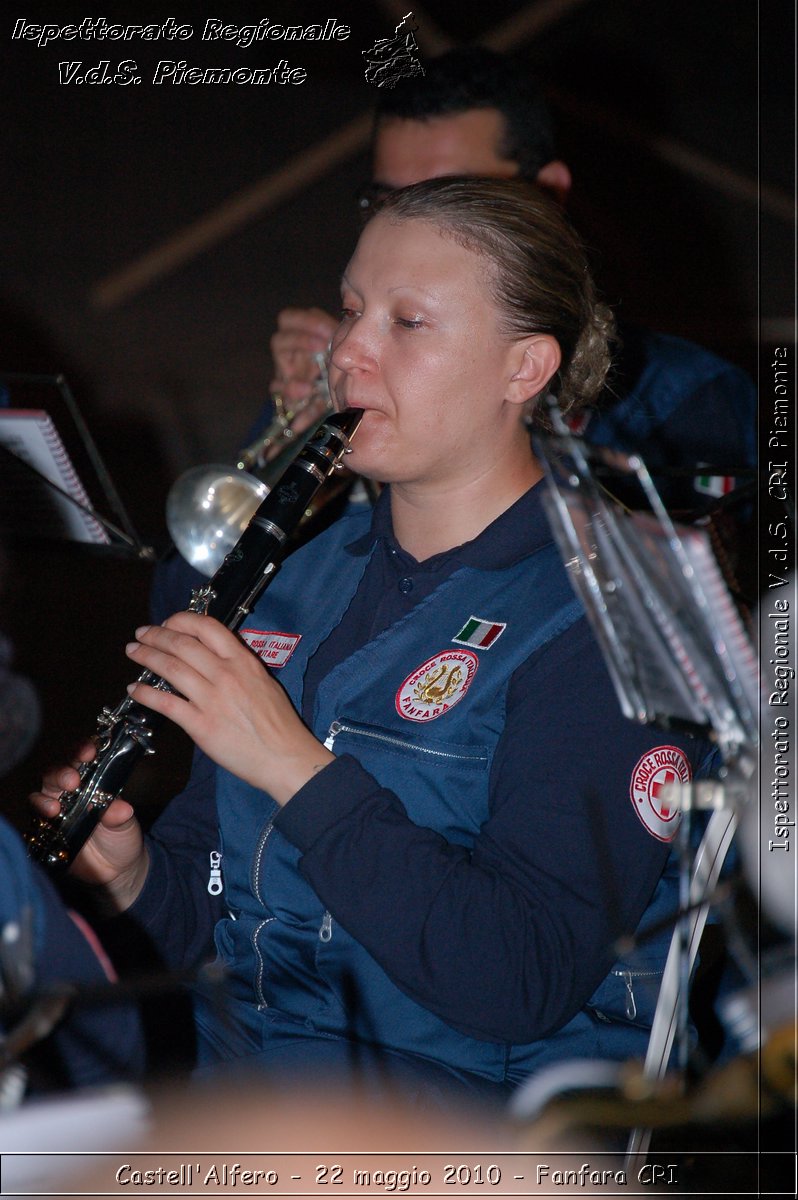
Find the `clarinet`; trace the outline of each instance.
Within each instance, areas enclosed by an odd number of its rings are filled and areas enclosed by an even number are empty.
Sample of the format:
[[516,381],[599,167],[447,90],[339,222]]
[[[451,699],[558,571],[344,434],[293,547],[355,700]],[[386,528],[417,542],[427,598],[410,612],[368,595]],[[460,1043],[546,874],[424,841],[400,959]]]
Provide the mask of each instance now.
[[[214,617],[235,632],[279,569],[289,540],[313,498],[350,450],[350,441],[363,415],[362,410],[349,409],[329,416],[279,478],[252,517],[240,538],[206,586],[193,591],[188,610]],[[81,779],[78,789],[60,794],[61,812],[53,819],[37,817],[25,838],[29,855],[43,865],[59,872],[70,865],[112,800],[120,794],[135,765],[143,756],[154,753],[152,736],[161,718],[128,696],[114,710],[104,708],[98,719],[96,759],[79,767]],[[169,692],[172,686],[147,669],[136,681]]]

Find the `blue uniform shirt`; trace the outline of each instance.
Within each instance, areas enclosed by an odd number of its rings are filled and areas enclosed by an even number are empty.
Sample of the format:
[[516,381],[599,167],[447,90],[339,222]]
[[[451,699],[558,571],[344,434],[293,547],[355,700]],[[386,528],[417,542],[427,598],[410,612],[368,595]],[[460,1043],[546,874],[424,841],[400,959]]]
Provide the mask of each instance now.
[[[278,811],[268,798],[235,782],[223,783],[232,801],[261,814],[260,827],[279,881],[296,873],[295,897],[270,894],[272,876],[242,870],[244,854],[260,843],[251,822],[225,846],[225,866],[233,873],[228,899],[257,924],[257,901],[265,907],[259,919],[289,931],[242,961],[234,923],[219,927],[220,946],[233,964],[233,988],[248,1020],[267,1029],[275,1011],[305,1023],[306,1035],[345,1035],[333,983],[325,1019],[325,980],[304,972],[330,946],[326,914],[343,929],[358,972],[362,953],[409,1004],[434,1016],[440,1036],[428,1052],[435,1061],[513,1083],[551,1055],[600,1054],[625,1058],[643,1048],[665,945],[649,946],[639,961],[615,966],[614,941],[648,917],[667,915],[676,905],[668,870],[669,846],[650,811],[656,803],[656,777],[667,777],[670,762],[695,773],[705,767],[706,747],[625,721],[586,620],[577,612],[543,514],[539,488],[533,489],[472,542],[419,564],[403,553],[392,538],[387,492],[367,534],[358,518],[345,520],[294,555],[258,607],[258,628],[283,636],[279,648],[303,639],[276,672],[294,696],[304,674],[303,714],[323,737],[330,717],[353,715],[336,707],[339,697],[353,699],[361,728],[369,688],[348,665],[369,662],[374,678],[379,727],[404,735],[402,702],[417,703],[419,667],[428,689],[420,707],[434,702],[440,648],[478,660],[471,699],[496,672],[504,638],[533,632],[516,600],[497,644],[485,650],[460,637],[472,617],[491,628],[504,620],[492,581],[517,580],[540,555],[557,587],[554,608],[562,625],[525,644],[490,708],[471,717],[467,702],[423,726],[424,744],[436,749],[449,738],[469,746],[475,729],[489,748],[474,795],[478,814],[470,829],[429,809],[427,822],[412,796],[403,804],[403,772],[414,773],[412,761],[372,754],[351,730],[333,748],[345,752]],[[186,796],[174,802],[153,829],[151,876],[132,913],[146,925],[168,957],[177,962],[206,950],[212,922],[222,909],[206,891],[210,853],[217,850],[212,773],[201,768]],[[390,665],[395,632],[415,621],[426,638],[434,609],[435,645]],[[390,1009],[373,1040],[412,1053],[413,1028],[403,1025],[392,1039]],[[303,612],[303,586],[321,617],[296,630],[290,622],[291,607]],[[449,801],[456,807],[472,786],[466,773],[454,782]],[[292,941],[291,912],[306,926],[305,951]],[[330,587],[332,547],[340,565],[342,588]],[[471,598],[478,594],[497,610],[470,612]],[[454,603],[449,620],[439,596],[449,586]],[[390,696],[377,672],[384,664],[392,681]],[[318,897],[312,930],[308,893]],[[457,716],[458,729],[449,735],[445,723]],[[406,738],[423,724],[408,719]],[[375,994],[365,982],[363,1008]],[[400,1024],[409,1011],[395,1004]],[[452,583],[471,577],[473,589]],[[284,899],[290,916],[279,924]],[[469,1047],[483,1046],[469,1063]]]

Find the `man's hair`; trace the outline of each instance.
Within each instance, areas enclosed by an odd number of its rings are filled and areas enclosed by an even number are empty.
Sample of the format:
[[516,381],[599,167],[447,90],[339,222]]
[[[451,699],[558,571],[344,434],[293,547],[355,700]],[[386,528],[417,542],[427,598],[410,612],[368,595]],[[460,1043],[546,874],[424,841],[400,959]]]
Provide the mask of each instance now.
[[549,110],[527,65],[516,59],[479,47],[464,47],[447,52],[424,63],[425,74],[399,80],[393,89],[381,89],[375,114],[376,128],[382,120],[395,119],[422,120],[479,109],[497,109],[505,119],[505,136],[496,151],[503,157],[518,164],[522,176],[533,180],[541,168],[555,157],[553,128]]

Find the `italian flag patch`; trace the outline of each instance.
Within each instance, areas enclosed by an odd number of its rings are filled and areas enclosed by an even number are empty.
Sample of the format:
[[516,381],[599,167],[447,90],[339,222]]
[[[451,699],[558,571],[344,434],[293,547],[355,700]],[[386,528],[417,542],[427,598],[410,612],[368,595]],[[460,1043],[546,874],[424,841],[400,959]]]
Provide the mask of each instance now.
[[694,486],[697,492],[717,498],[723,497],[733,491],[735,486],[735,478],[729,476],[705,475],[696,477]]
[[506,623],[493,622],[471,616],[460,631],[451,641],[456,643],[482,649],[487,649],[491,647],[506,628]]

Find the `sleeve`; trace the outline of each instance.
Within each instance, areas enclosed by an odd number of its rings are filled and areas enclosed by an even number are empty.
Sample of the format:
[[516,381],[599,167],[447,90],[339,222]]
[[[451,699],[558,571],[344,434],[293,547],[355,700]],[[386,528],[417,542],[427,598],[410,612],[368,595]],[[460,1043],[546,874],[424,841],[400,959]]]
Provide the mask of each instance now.
[[274,823],[301,852],[301,870],[336,919],[365,947],[402,990],[462,1032],[488,1040],[525,1044],[562,1028],[588,1000],[615,961],[614,944],[623,933],[634,932],[651,899],[669,855],[669,845],[653,836],[636,813],[630,794],[630,779],[641,758],[663,742],[688,747],[688,739],[666,736],[624,719],[596,643],[584,620],[521,667],[511,683],[506,724],[491,771],[491,813],[470,851],[410,821],[398,796],[384,789],[350,757],[342,756],[313,779],[279,813]]
[[750,468],[756,466],[756,390],[750,377],[740,369],[728,363],[720,363],[718,372],[680,394],[667,417],[654,431],[666,464],[681,462],[699,464],[705,463],[720,468]]
[[[0,1043],[10,1028],[18,1035],[27,1027],[27,1034],[35,1033],[31,1051],[39,1087],[94,1086],[139,1076],[147,1062],[146,1047],[136,1002],[113,991],[114,971],[92,928],[77,914],[68,910],[45,870],[30,861],[18,833],[0,817]],[[59,1016],[52,1033],[48,1032],[54,1011],[52,1002],[63,996],[65,1011]],[[90,1003],[67,1004],[71,994],[90,998]]]
[[222,897],[209,892],[210,856],[220,846],[215,798],[215,765],[197,750],[188,784],[184,791],[170,802],[155,823],[146,839],[150,865],[144,888],[127,913],[149,937],[165,965],[174,968],[200,965],[212,953],[214,926],[222,914]]
[[[757,403],[755,383],[745,371],[705,349],[683,339],[623,325],[616,391],[606,394],[603,405],[590,424],[588,436],[594,442],[641,454],[650,470],[706,464],[729,471],[756,467]],[[688,505],[694,498],[688,478],[685,492]]]

